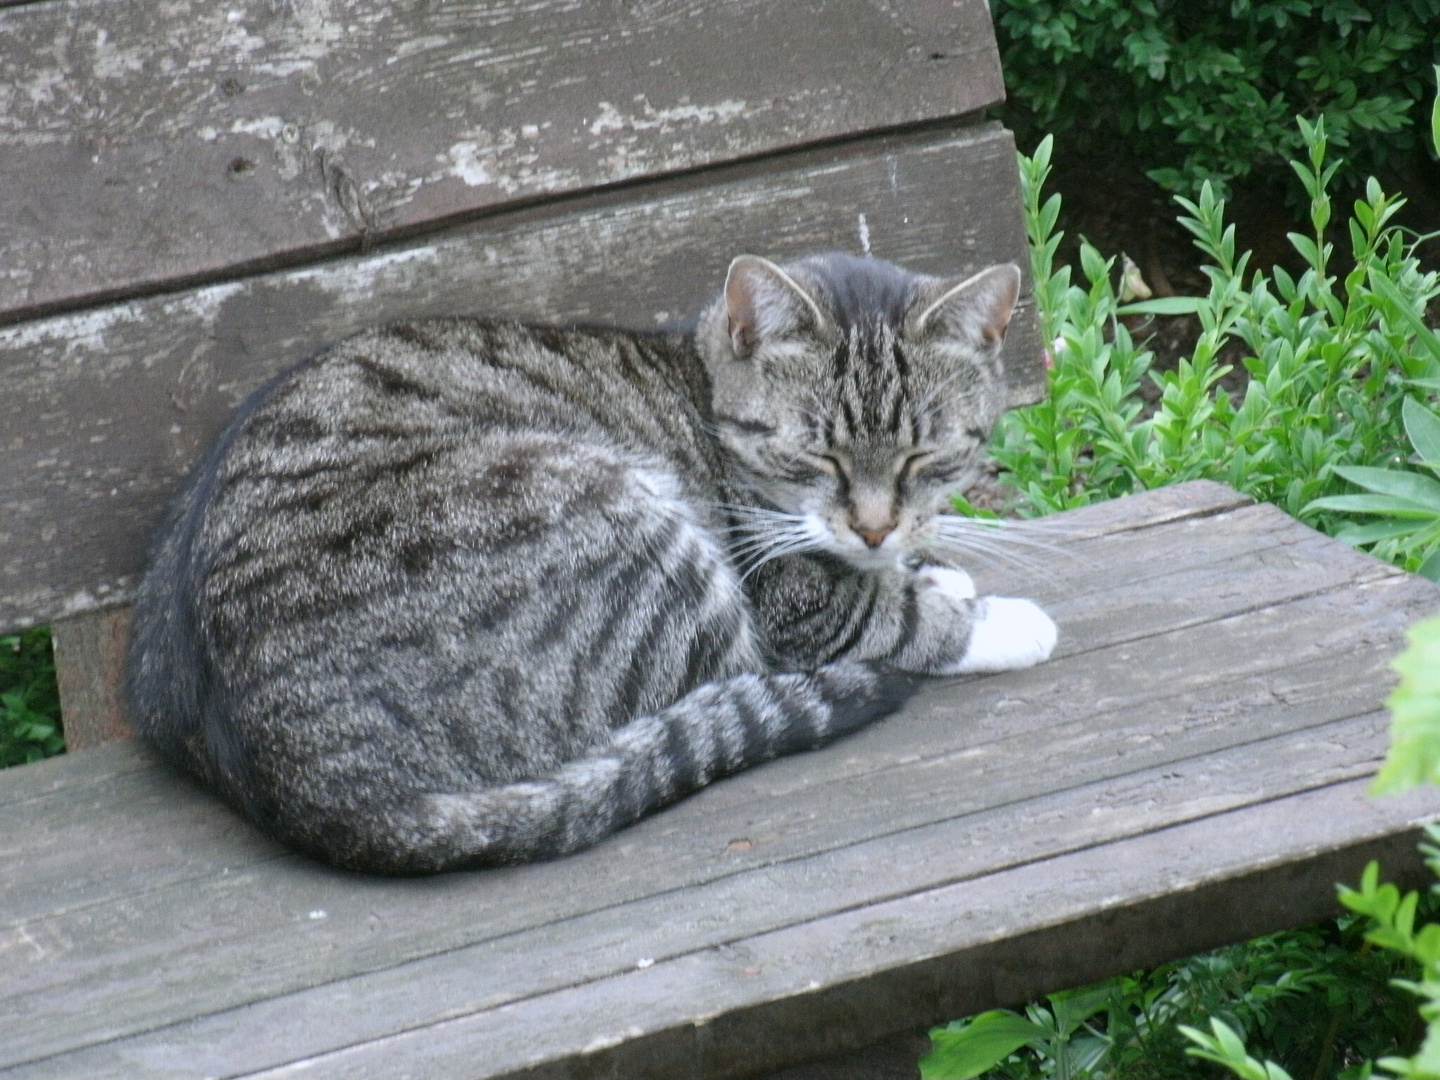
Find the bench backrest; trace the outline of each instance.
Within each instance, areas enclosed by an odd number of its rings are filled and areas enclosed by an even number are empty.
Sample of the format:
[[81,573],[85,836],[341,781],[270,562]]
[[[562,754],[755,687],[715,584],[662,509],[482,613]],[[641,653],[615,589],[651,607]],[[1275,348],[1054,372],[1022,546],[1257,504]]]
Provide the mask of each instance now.
[[[690,313],[719,286],[730,258],[746,250],[781,259],[827,248],[873,253],[919,270],[959,274],[1005,259],[1027,264],[1011,136],[982,116],[1004,93],[985,0],[638,0],[580,3],[197,0],[187,5],[45,0],[0,8],[0,590],[0,632],[123,606],[143,569],[149,538],[182,476],[244,396],[274,371],[363,326],[417,315],[469,313],[650,325]],[[1013,402],[1037,400],[1045,383],[1026,279],[1026,296],[1006,346]]]

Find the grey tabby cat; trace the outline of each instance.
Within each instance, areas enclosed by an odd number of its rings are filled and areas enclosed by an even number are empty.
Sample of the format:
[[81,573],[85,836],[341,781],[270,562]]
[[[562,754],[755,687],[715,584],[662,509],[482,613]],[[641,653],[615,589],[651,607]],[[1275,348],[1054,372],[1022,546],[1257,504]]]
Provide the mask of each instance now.
[[249,399],[175,507],[136,605],[127,687],[132,714],[151,743],[280,840],[340,867],[405,874],[524,861],[574,852],[717,777],[854,730],[894,710],[921,675],[1021,668],[1047,658],[1055,641],[1054,623],[1029,600],[977,597],[966,573],[945,565],[945,496],[972,481],[1006,394],[998,351],[1021,281],[1014,265],[995,266],[962,282],[912,274],[879,260],[828,254],[784,266],[742,255],[691,334],[552,328],[468,319],[411,322],[359,334],[279,377]]

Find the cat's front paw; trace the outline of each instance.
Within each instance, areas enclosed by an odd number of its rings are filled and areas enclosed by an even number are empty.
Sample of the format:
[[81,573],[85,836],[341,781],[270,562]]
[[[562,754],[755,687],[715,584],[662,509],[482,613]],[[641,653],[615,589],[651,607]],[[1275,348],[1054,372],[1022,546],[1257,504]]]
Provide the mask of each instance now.
[[1049,658],[1057,639],[1057,626],[1045,612],[1029,599],[987,597],[976,603],[976,618],[965,655],[947,673],[955,674],[1003,671],[1029,667]]
[[925,565],[918,570],[916,576],[924,583],[937,590],[952,600],[961,601],[972,599],[976,596],[976,591],[972,578],[964,570],[933,565]]

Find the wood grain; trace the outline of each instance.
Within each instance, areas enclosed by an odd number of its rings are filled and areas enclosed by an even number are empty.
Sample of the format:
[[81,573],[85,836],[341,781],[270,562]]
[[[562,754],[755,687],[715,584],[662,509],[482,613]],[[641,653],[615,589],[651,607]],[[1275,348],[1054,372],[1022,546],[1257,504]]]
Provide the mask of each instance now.
[[1276,512],[1200,484],[1138,498],[1160,524],[1122,505],[1074,514],[1077,558],[1061,628],[1089,627],[1062,657],[1032,671],[930,685],[901,715],[819,753],[786,759],[728,780],[570,860],[510,870],[399,882],[340,875],[278,851],[187,784],[148,767],[133,747],[117,746],[36,767],[6,810],[25,849],[0,854],[1,1045],[15,1077],[230,1074],[277,1069],[276,1075],[413,1076],[738,1076],[1280,925],[1327,911],[1336,875],[1353,876],[1366,854],[1405,855],[1398,833],[1440,809],[1433,797],[1370,808],[1358,796],[1384,747],[1390,660],[1408,624],[1440,603],[1440,590],[1317,535]]
[[[0,370],[6,382],[0,416],[0,631],[123,604],[140,574],[151,535],[181,476],[247,393],[276,371],[367,325],[430,315],[472,313],[651,326],[692,312],[717,289],[734,254],[751,249],[782,259],[825,248],[858,248],[857,216],[864,214],[873,252],[918,270],[958,274],[1024,255],[1013,145],[1008,132],[991,125],[965,134],[895,137],[692,177],[551,209],[536,209],[420,243],[295,271],[275,273],[0,328]],[[1007,340],[1006,359],[1015,400],[1036,400],[1045,385],[1032,309],[1026,301]]]
[[969,114],[1004,99],[994,38],[984,0],[611,0],[402,0],[195,0],[119,5],[103,0],[55,0],[0,9],[0,71],[0,317],[126,295],[350,249],[466,215],[889,128]]
[[[1056,989],[1054,979],[1114,974],[1174,953],[1163,934],[1190,919],[1209,935],[1245,933],[1264,925],[1256,913],[1317,916],[1334,910],[1333,879],[1356,877],[1367,858],[1382,853],[1393,857],[1413,843],[1415,825],[1440,813],[1440,797],[1429,790],[1382,808],[1364,804],[1362,781],[1155,833],[1121,845],[1099,847],[775,932],[524,1002],[511,1010],[487,1010],[246,1077],[366,1080],[390,1076],[558,1079],[581,1075],[660,1080],[679,1075],[735,1077],[893,1031],[895,1020],[960,1016],[997,1001],[993,979],[1007,966],[1041,954],[1026,937],[1043,934],[1050,944],[1074,943],[1015,984]],[[1286,879],[1278,897],[1267,898],[1249,877],[1276,853],[1313,859],[1320,874]],[[1110,950],[1109,962],[1078,971],[1072,956]],[[1082,937],[1110,922],[1104,937],[1087,944]],[[1191,926],[1178,936],[1187,945],[1199,936]]]
[[[851,866],[848,873],[809,865],[784,879],[767,874],[725,900],[778,898],[758,888],[809,884],[808,895],[845,882],[871,881],[873,903],[667,955],[655,947],[672,934],[684,935],[684,896],[671,898],[667,913],[651,902],[609,912],[609,927],[589,943],[600,970],[580,974],[570,954],[571,981],[497,1005],[485,1000],[487,982],[532,984],[566,926],[480,950],[449,953],[337,985],[329,985],[15,1068],[4,1076],[18,1078],[243,1075],[248,1063],[301,1053],[266,1076],[574,1076],[729,1076],[799,1060],[916,1026],[1166,959],[1181,953],[1323,916],[1334,910],[1333,881],[1354,879],[1367,858],[1383,853],[1389,866],[1408,871],[1416,861],[1408,830],[1440,813],[1440,798],[1430,791],[1376,805],[1363,801],[1364,780],[1332,784],[1290,797],[1255,803],[1248,781],[1242,807],[1066,853],[886,898],[873,898],[873,879],[914,865],[897,859],[945,853],[944,839],[919,848],[892,839],[870,852],[898,856]],[[1048,931],[1049,955],[1040,963],[1029,936]],[[313,1054],[325,1037],[341,1039],[336,1051]],[[1191,783],[1211,776],[1201,761]],[[662,919],[653,935],[645,918]]]
[[128,718],[121,692],[124,656],[129,633],[130,613],[128,607],[94,612],[56,622],[52,629],[63,728],[67,751],[75,752],[111,741],[133,737],[135,731]]
[[[1274,573],[1264,555],[1244,561],[1218,553],[1234,579],[1264,576],[1277,580],[1265,589],[1219,589],[1207,606],[1161,608],[1171,619],[1133,626],[1125,598],[1092,591],[1088,607],[1111,606],[1111,619],[1096,622],[1095,633],[1073,642],[1071,618],[1061,618],[1063,657],[1026,677],[1026,697],[1015,700],[1015,677],[934,684],[913,702],[903,717],[843,743],[846,753],[831,752],[745,774],[724,785],[757,834],[779,829],[790,855],[816,851],[850,828],[855,806],[851,783],[870,783],[873,796],[903,804],[905,784],[919,784],[910,805],[896,811],[922,822],[933,818],[930,789],[940,784],[941,807],[968,806],[965,776],[979,766],[1003,775],[1008,753],[1020,763],[1011,794],[1087,765],[1083,752],[1044,781],[1025,765],[1029,743],[1049,732],[1057,747],[1073,736],[1089,747],[1095,727],[1136,740],[1133,748],[1110,753],[1131,762],[1203,741],[1208,749],[1251,730],[1257,737],[1290,729],[1300,716],[1319,723],[1367,708],[1370,679],[1389,680],[1384,666],[1416,602],[1422,610],[1430,594],[1422,585],[1417,600],[1395,601],[1416,586],[1365,556],[1354,557],[1383,571],[1357,592],[1332,593],[1357,566],[1328,567],[1333,542],[1311,534],[1322,546]],[[233,869],[276,856],[276,846],[255,841],[210,799],[197,814],[189,786],[162,773],[119,768],[117,758],[88,755],[80,761],[48,762],[25,772],[25,778],[59,774],[94,776],[94,786],[78,801],[72,784],[12,784],[19,797],[3,802],[17,838],[0,860],[0,919],[8,921],[43,915],[50,907],[49,881],[66,880],[72,901],[90,904],[192,877],[222,862]],[[1327,626],[1347,607],[1376,639],[1335,666],[1310,637],[1290,641],[1296,625]],[[1224,524],[1216,521],[1209,542],[1175,526],[1153,537],[1154,545],[1173,554],[1166,574],[1151,573],[1151,593],[1189,582],[1180,552],[1207,553]],[[690,853],[681,843],[662,859],[675,887],[703,878],[711,845]],[[1187,694],[1207,718],[1175,729],[1156,728],[1148,709]],[[800,823],[789,820],[788,809],[801,795],[834,808]],[[1193,643],[1216,638],[1211,664],[1186,674]],[[755,840],[754,860],[781,855],[773,842]],[[123,866],[92,860],[96,853],[125,850]],[[57,840],[78,827],[89,836],[88,847]],[[1212,692],[1204,688],[1221,664],[1231,677]],[[1388,612],[1384,626],[1359,617],[1375,610]],[[950,770],[958,770],[956,791],[943,791]],[[912,765],[931,778],[919,783],[904,770]],[[1130,647],[1137,633],[1164,637]],[[1264,607],[1307,596],[1304,606]],[[900,768],[889,780],[873,776]],[[143,817],[126,810],[146,807]]]

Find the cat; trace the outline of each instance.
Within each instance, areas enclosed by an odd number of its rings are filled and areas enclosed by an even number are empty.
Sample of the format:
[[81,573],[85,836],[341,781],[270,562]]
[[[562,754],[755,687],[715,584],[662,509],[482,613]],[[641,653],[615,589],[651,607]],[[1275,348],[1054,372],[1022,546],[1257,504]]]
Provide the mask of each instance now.
[[685,332],[549,327],[467,318],[412,321],[359,333],[279,376],[249,397],[172,509],[138,593],[125,683],[130,711],[146,740],[283,843],[341,868],[410,875],[550,858],[578,850],[716,778],[778,755],[817,746],[893,712],[924,676],[1021,668],[1049,657],[1056,625],[1029,599],[979,597],[953,556],[946,497],[975,480],[1006,393],[999,349],[1021,285],[1017,267],[1001,264],[961,281],[916,274],[880,260],[827,253],[780,265],[752,255],[734,259],[721,292]]

